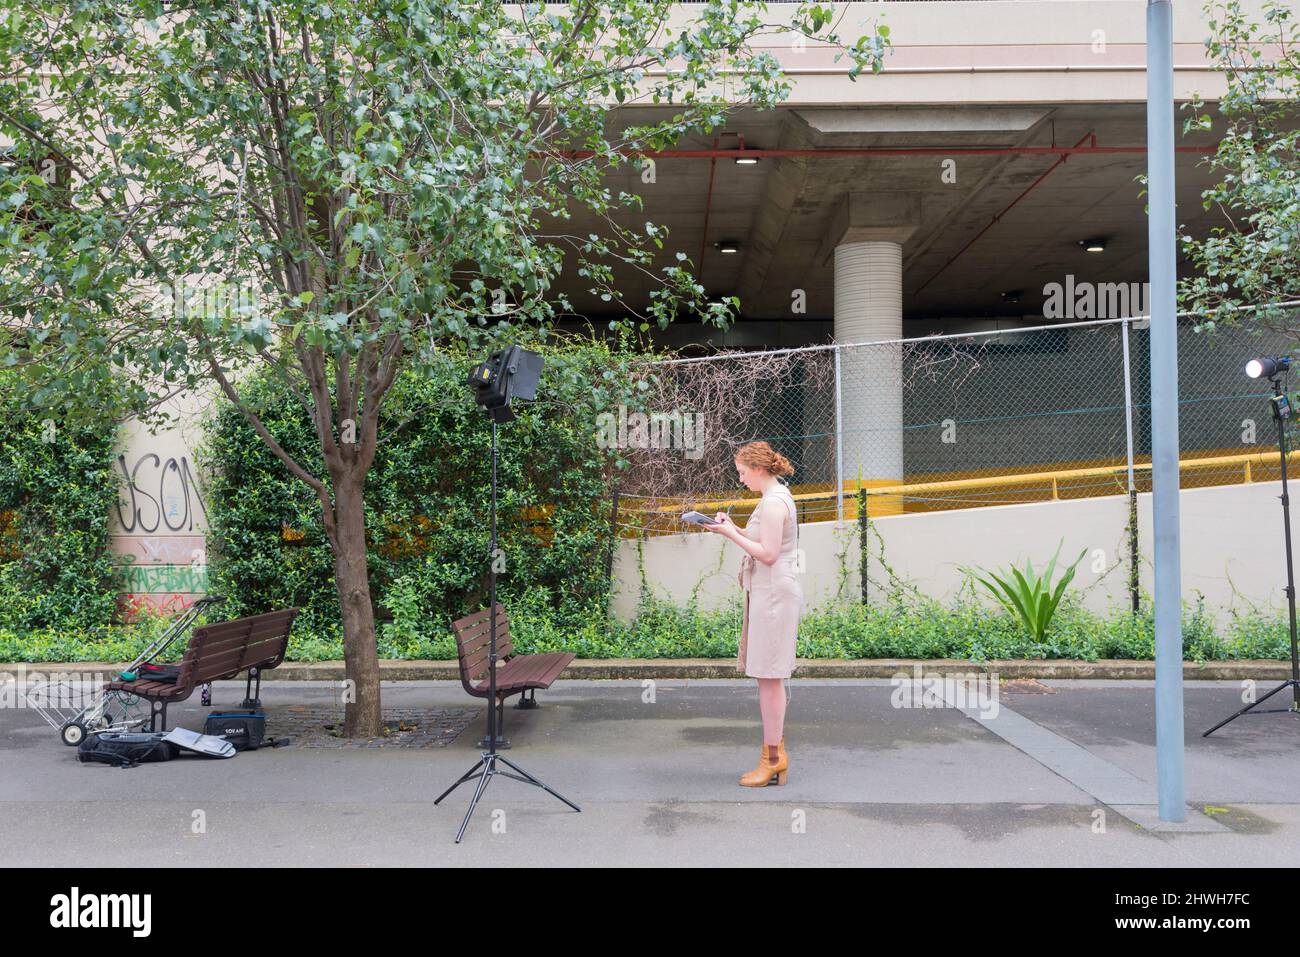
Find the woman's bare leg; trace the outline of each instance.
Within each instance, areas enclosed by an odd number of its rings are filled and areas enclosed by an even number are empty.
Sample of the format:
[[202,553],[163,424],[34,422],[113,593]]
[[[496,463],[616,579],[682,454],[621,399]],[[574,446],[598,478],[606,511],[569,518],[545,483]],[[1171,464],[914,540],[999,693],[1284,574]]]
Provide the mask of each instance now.
[[770,760],[775,764],[777,751],[782,737],[787,702],[783,678],[758,678],[759,699],[764,735],[764,743],[767,747]]

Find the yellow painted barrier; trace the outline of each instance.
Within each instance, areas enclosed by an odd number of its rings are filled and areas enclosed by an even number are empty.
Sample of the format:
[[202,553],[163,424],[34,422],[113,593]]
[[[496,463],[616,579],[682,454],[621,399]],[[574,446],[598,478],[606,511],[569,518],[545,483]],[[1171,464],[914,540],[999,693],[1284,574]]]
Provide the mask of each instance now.
[[[1040,501],[1053,501],[1070,498],[1126,493],[1128,464],[1121,463],[1102,466],[1017,473],[917,483],[901,483],[893,479],[862,480],[861,485],[866,493],[869,518],[942,508],[982,507],[991,503],[957,503],[942,501],[928,505],[923,501],[906,501],[910,498],[923,500],[938,493],[984,490],[1001,487],[1042,486]],[[1226,474],[1241,468],[1241,484],[1275,480],[1274,473],[1280,473],[1280,459],[1276,451],[1222,455],[1183,459],[1179,463],[1180,474],[1195,470],[1214,469]],[[643,509],[628,508],[644,516],[647,534],[680,532],[680,511],[689,505],[706,513],[731,507],[733,517],[745,517],[759,499],[755,495],[688,502],[678,501]],[[800,511],[800,522],[836,520],[835,486],[823,483],[809,491],[800,491],[808,486],[792,486],[791,491]],[[856,522],[858,481],[845,482],[844,519]],[[1149,491],[1151,462],[1134,462],[1135,486],[1139,491]],[[1112,477],[1115,483],[1095,483],[1079,495],[1078,480]],[[1223,475],[1193,485],[1238,484]],[[1288,452],[1288,467],[1292,466],[1300,455],[1300,449]]]

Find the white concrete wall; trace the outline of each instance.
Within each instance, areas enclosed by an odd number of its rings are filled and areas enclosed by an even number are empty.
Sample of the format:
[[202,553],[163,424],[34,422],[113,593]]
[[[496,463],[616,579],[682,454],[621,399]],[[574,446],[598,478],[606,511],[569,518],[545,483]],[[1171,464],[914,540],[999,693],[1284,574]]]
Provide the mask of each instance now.
[[[1058,568],[1088,549],[1070,589],[1083,592],[1084,606],[1097,612],[1128,607],[1127,497],[1110,497],[882,517],[874,520],[873,553],[883,540],[885,558],[899,578],[940,601],[953,601],[963,582],[960,565],[997,569],[1031,560],[1040,573],[1063,538]],[[1285,611],[1285,569],[1279,482],[1183,490],[1180,505],[1182,596],[1194,609],[1198,590],[1221,627],[1228,621],[1231,609]],[[646,539],[643,547],[647,581],[656,595],[684,606],[697,586],[700,608],[722,607],[741,596],[736,580],[741,552],[736,545],[703,532]],[[846,601],[857,601],[860,593],[856,525],[837,530],[834,523],[805,524],[800,531],[805,566],[801,579],[808,608],[830,605],[839,593]],[[622,540],[616,553],[613,614],[631,621],[640,591],[636,540]],[[1148,595],[1153,587],[1151,494],[1138,495],[1140,586]],[[872,581],[888,581],[888,575],[873,554],[869,571]],[[849,566],[841,587],[840,565]]]
[[118,485],[118,504],[111,514],[111,551],[126,568],[126,592],[121,596],[128,613],[142,609],[174,611],[187,607],[208,588],[207,571],[205,479],[195,461],[195,450],[202,437],[200,415],[210,401],[194,393],[187,393],[170,401],[165,407],[177,417],[174,425],[151,432],[136,419],[123,426],[115,468]]
[[[788,37],[765,39],[755,45],[772,54],[795,80],[789,105],[936,104],[951,105],[974,104],[1143,102],[1146,97],[1145,62],[1146,4],[1140,0],[934,0],[930,2],[833,3],[842,16],[836,28],[847,46],[873,22],[889,26],[891,44],[882,73],[851,82],[843,76],[844,62],[835,63],[833,50],[815,42],[796,49]],[[1212,101],[1225,89],[1221,76],[1210,72],[1204,44],[1210,30],[1200,0],[1182,0],[1173,4],[1174,97],[1186,101],[1194,91]],[[1242,11],[1250,21],[1263,22],[1263,0],[1241,0]],[[779,4],[769,5],[766,22],[787,22],[793,11]],[[694,15],[688,2],[674,16],[683,21]]]

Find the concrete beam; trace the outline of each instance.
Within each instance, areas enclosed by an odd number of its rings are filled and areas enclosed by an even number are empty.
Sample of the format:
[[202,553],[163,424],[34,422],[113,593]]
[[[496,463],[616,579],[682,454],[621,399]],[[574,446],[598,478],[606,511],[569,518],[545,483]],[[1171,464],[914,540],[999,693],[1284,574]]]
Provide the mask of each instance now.
[[849,192],[834,212],[820,246],[817,259],[824,266],[834,253],[836,247],[845,243],[870,242],[893,242],[901,245],[911,238],[921,224],[921,193],[914,191]]
[[[738,291],[743,314],[747,306],[759,298],[793,211],[803,195],[807,183],[810,160],[803,156],[774,159],[764,182],[762,197],[754,215],[752,231],[747,242]],[[805,149],[813,146],[805,125],[784,122],[774,149]]]
[[982,109],[960,108],[873,107],[853,109],[799,109],[794,111],[812,129],[821,134],[863,134],[933,132],[957,133],[1022,132],[1036,126],[1049,112],[1040,108],[1000,108]]

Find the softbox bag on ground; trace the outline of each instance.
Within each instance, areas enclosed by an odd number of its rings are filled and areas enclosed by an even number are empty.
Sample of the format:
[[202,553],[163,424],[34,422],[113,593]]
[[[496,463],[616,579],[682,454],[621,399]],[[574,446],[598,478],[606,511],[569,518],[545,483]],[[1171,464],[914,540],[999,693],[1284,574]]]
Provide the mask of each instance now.
[[78,746],[77,760],[82,763],[105,763],[125,769],[146,763],[170,760],[177,756],[177,747],[161,732],[102,732],[88,735]]

